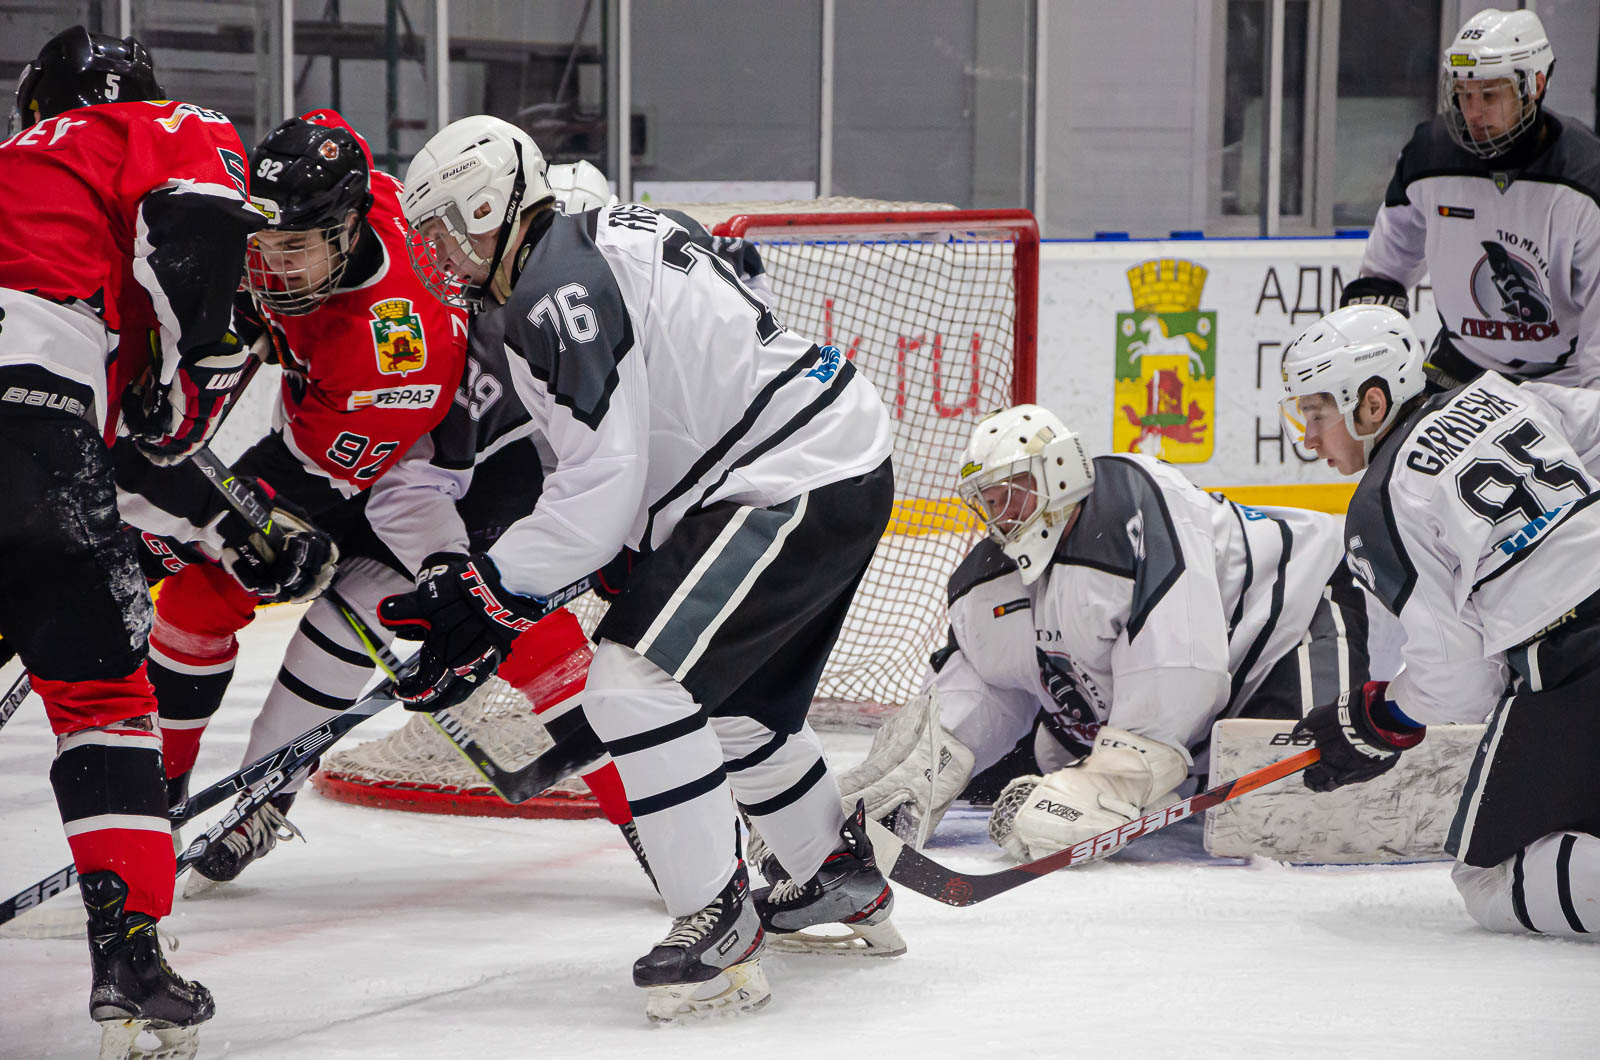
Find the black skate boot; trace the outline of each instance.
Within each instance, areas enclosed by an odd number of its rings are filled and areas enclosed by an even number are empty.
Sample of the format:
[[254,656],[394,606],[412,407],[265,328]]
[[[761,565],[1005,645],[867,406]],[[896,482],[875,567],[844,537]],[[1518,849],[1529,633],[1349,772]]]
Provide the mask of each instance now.
[[[124,910],[128,889],[126,883],[113,871],[97,871],[82,876],[78,881],[88,916],[88,934],[93,976],[90,1001],[90,1018],[103,1025],[101,1059],[132,1057],[144,1060],[184,1060],[195,1055],[197,1026],[214,1015],[214,1002],[207,988],[178,976],[163,958],[154,917]],[[135,1041],[146,1030],[159,1040],[158,1048],[141,1049]]]
[[[876,864],[866,830],[863,802],[859,801],[841,829],[842,846],[825,860],[816,875],[802,885],[784,874],[776,858],[768,854],[762,865],[773,885],[753,891],[752,899],[764,926],[771,932],[774,951],[872,956],[895,956],[905,952],[906,943],[890,920],[893,904],[892,890]],[[847,929],[845,934],[816,934],[804,930],[822,924],[839,924]]]
[[657,883],[641,841],[635,824],[631,821],[620,824],[619,828],[641,868],[645,873],[652,886],[659,894],[659,887]]
[[743,861],[721,893],[700,911],[674,920],[671,932],[647,954],[634,963],[633,982],[647,991],[646,1015],[655,1022],[670,1022],[722,1012],[729,1014],[761,1007],[770,1000],[770,990],[759,960],[765,945],[765,932],[749,898],[749,881]]
[[192,898],[206,894],[218,885],[236,879],[248,865],[272,850],[280,839],[304,838],[303,833],[285,816],[298,793],[290,793],[273,797],[254,814],[216,842],[192,867],[192,873],[185,886],[184,898]]

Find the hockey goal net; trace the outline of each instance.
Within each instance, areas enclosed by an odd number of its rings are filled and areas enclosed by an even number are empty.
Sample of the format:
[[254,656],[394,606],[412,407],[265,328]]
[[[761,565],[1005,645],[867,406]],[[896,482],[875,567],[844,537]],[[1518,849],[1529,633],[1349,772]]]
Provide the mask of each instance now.
[[[981,532],[952,492],[960,455],[976,419],[988,410],[1033,399],[1039,231],[1026,210],[968,211],[856,203],[784,210],[684,208],[718,235],[744,238],[758,247],[782,322],[819,343],[835,345],[878,386],[893,425],[896,498],[893,515],[818,686],[812,717],[814,724],[873,725],[916,693],[930,654],[943,642],[945,581]],[[506,805],[424,717],[385,738],[328,756],[316,781],[325,794],[362,803],[449,813],[493,813],[524,816],[580,816],[599,812],[575,782],[521,807]],[[529,761],[551,743],[522,694],[497,680],[455,713],[498,762],[511,768]],[[603,606],[589,598],[574,608],[590,630]]]

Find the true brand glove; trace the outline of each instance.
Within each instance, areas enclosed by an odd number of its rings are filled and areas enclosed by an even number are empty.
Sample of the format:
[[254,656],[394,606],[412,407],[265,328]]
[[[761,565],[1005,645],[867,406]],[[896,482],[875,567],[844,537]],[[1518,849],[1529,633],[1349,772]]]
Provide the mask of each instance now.
[[1310,735],[1321,753],[1321,760],[1304,771],[1304,782],[1311,791],[1325,792],[1350,784],[1368,781],[1388,771],[1398,761],[1399,753],[1421,742],[1427,730],[1392,711],[1384,698],[1389,682],[1367,682],[1353,703],[1349,699],[1315,708],[1294,727],[1294,735]]
[[124,422],[135,445],[153,463],[166,467],[181,462],[209,440],[245,379],[252,354],[231,331],[219,342],[187,354],[178,366],[171,382],[163,389],[150,380],[130,388],[124,402]]
[[425,558],[413,592],[387,597],[380,603],[379,620],[399,638],[422,641],[416,670],[397,685],[396,695],[410,709],[434,713],[465,701],[494,672],[516,638],[545,614],[535,600],[509,592],[502,586],[496,567],[486,555],[441,552]]
[[241,586],[265,602],[299,602],[318,596],[332,580],[339,558],[338,548],[327,534],[313,525],[302,511],[277,496],[265,480],[240,478],[255,493],[262,508],[271,512],[273,522],[284,531],[284,540],[270,560],[258,549],[256,530],[236,512],[229,512],[217,526],[225,544],[219,560]]

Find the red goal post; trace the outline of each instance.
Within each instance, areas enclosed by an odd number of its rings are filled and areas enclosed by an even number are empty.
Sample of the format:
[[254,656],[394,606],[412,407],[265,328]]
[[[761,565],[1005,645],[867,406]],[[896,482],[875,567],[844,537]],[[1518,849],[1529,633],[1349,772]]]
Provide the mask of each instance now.
[[[959,459],[976,419],[994,408],[1035,400],[1039,242],[1036,220],[1027,210],[896,209],[892,203],[836,210],[786,204],[779,208],[682,207],[717,235],[748,240],[760,253],[781,322],[820,344],[834,344],[877,386],[892,419],[896,489],[894,513],[820,681],[812,713],[813,723],[872,726],[916,693],[931,654],[945,640],[945,582],[981,532],[953,491]],[[424,718],[382,739],[328,756],[315,782],[324,795],[369,805],[457,814],[536,816],[599,815],[598,806],[574,783],[545,799],[515,807],[504,804]],[[548,745],[548,738],[519,693],[498,680],[455,713],[502,765],[520,766]],[[590,630],[601,610],[595,600],[575,608]]]

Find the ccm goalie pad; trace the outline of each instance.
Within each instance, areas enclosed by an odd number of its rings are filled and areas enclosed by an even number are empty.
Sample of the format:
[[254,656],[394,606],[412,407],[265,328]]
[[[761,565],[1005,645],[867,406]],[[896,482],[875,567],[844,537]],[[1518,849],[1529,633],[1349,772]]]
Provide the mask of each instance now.
[[[1311,792],[1298,777],[1213,809],[1206,817],[1204,839],[1207,852],[1220,857],[1262,856],[1289,863],[1346,864],[1440,860],[1451,860],[1443,845],[1476,750],[1485,730],[1483,725],[1432,725],[1421,743],[1401,755],[1397,766],[1373,780],[1321,794]],[[1293,720],[1225,719],[1212,726],[1211,784],[1220,784],[1312,746],[1311,736],[1292,737]]]

